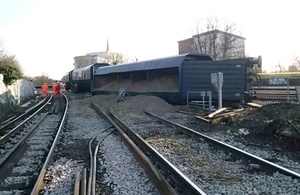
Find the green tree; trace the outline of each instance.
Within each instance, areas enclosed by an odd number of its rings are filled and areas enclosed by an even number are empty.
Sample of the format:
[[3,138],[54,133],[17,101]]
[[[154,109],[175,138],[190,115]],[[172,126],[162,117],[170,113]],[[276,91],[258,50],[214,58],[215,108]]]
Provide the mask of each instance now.
[[4,78],[3,81],[5,85],[11,85],[14,81],[19,79],[22,78],[23,74],[22,70],[18,61],[14,55],[10,55],[6,54],[2,46],[2,42],[0,42],[0,74],[3,74]]
[[21,78],[18,75],[18,70],[13,67],[7,66],[1,64],[0,67],[0,73],[4,75],[3,83],[4,81],[5,85],[9,85],[13,83],[13,82],[19,78]]

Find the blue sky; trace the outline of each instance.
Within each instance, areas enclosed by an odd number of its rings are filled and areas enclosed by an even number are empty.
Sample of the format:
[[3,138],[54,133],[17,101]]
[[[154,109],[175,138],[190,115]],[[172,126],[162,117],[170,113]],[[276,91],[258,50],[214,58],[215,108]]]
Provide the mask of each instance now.
[[102,51],[106,50],[106,41],[108,36],[111,51],[121,52],[128,56],[135,57],[140,60],[145,60],[176,55],[178,51],[177,41],[190,37],[196,33],[195,29],[199,21],[204,21],[209,17],[216,17],[223,21],[231,23],[236,23],[242,36],[246,38],[246,54],[253,57],[261,55],[263,59],[263,69],[269,71],[273,70],[277,63],[287,66],[291,64],[293,58],[300,55],[300,30],[298,12],[299,4],[296,0],[282,1],[260,1],[256,0],[248,1],[229,0],[225,1],[219,0],[204,1],[196,0],[179,1],[175,0],[154,0],[150,1],[132,0],[50,0],[0,0],[0,38],[4,45],[5,49],[9,54],[16,55],[25,73],[30,76],[35,76],[46,74],[55,79],[60,79],[65,73],[73,68],[73,57],[91,52]]

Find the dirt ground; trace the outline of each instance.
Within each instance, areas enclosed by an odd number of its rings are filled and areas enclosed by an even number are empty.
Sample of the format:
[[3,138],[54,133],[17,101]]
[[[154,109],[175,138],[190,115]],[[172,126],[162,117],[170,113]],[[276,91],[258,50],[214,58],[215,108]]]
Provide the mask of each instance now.
[[267,104],[260,108],[254,109],[246,109],[246,112],[240,115],[237,115],[232,125],[238,129],[242,129],[246,132],[250,133],[244,137],[254,143],[259,143],[263,145],[268,145],[282,148],[292,151],[290,150],[300,151],[300,105],[295,103],[280,102],[282,103]]
[[[246,107],[242,109],[237,109],[237,112],[231,110],[230,120],[228,120],[228,115],[221,113],[225,116],[217,119],[219,120],[209,127],[210,131],[223,131],[229,127],[234,132],[240,135],[244,139],[251,143],[263,146],[278,147],[285,149],[299,151],[300,149],[300,104],[282,102],[284,103],[279,103],[267,104],[260,108],[254,108]],[[173,106],[169,104],[162,99],[154,96],[148,96],[142,95],[126,97],[124,101],[117,102],[116,94],[106,95],[93,96],[80,101],[88,104],[92,101],[104,108],[118,114],[123,120],[132,117],[137,118],[143,114],[144,110],[159,114],[170,112],[175,112],[183,109],[192,113],[195,111],[192,108],[190,109],[185,106]],[[200,111],[199,113],[194,113],[201,115]]]
[[[246,107],[242,109],[233,110],[227,113],[235,113],[231,114],[222,113],[223,117],[218,117],[218,121],[213,124],[199,124],[209,127],[210,131],[217,131],[226,133],[229,128],[239,137],[249,143],[265,147],[277,147],[284,150],[293,151],[300,153],[300,105],[295,103],[283,103],[267,104],[260,108],[254,108]],[[146,95],[130,96],[126,97],[124,101],[117,102],[117,94],[113,94],[109,95],[85,96],[82,98],[71,101],[73,105],[81,109],[85,109],[85,106],[90,106],[90,102],[94,102],[103,108],[117,114],[123,121],[131,117],[138,118],[144,114],[144,110],[159,114],[171,112],[175,112],[179,110],[185,110],[198,115],[202,113],[195,113],[195,110],[187,108],[187,106],[172,106],[162,99],[155,96],[144,96]]]
[[113,113],[117,113],[118,117],[119,117],[123,120],[131,118],[138,118],[144,115],[144,111],[152,112],[158,114],[169,112],[174,112],[175,108],[159,97],[153,96],[140,95],[136,96],[127,96],[124,101],[117,101],[117,94],[112,94],[110,95],[98,95],[87,98],[80,100],[80,104],[76,104],[79,106],[86,105],[90,105],[91,102],[95,103],[99,106],[106,111],[110,111]]

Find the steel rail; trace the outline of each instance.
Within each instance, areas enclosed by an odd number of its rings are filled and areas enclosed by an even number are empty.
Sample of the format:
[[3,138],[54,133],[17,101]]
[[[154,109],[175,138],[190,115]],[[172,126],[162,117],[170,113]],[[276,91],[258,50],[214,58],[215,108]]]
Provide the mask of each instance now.
[[50,149],[44,164],[40,172],[37,180],[31,193],[31,195],[38,195],[40,190],[42,189],[44,185],[43,181],[46,171],[46,170],[49,165],[54,154],[55,149],[59,139],[60,134],[63,128],[63,126],[65,122],[66,116],[68,110],[69,102],[68,104],[68,99],[63,93],[62,95],[65,99],[65,108],[64,112],[62,116],[61,122],[58,129],[57,133]]
[[267,87],[252,87],[251,92],[251,97],[259,99],[272,100],[286,100],[299,101],[297,98],[297,91],[295,86],[269,86]]
[[[262,86],[260,87],[252,86],[252,89],[255,90],[287,90],[287,86]],[[289,86],[290,91],[291,90],[295,90],[297,88],[294,86]]]
[[112,131],[109,133],[97,143],[96,147],[93,155],[92,145],[93,141],[97,139],[102,133],[113,127],[114,126],[109,126],[111,127],[108,127],[103,130],[97,135],[90,140],[89,145],[90,163],[90,169],[88,183],[86,192],[88,195],[93,194],[91,195],[95,194],[96,176],[97,169],[96,162],[98,150],[98,148],[100,144],[103,140],[106,137],[110,134],[112,133]]
[[86,182],[87,184],[86,179],[86,168],[84,168],[82,172],[82,174],[80,186],[80,195],[86,195]]
[[35,126],[25,135],[15,144],[14,145],[10,150],[10,151],[5,154],[0,160],[0,167],[4,166],[3,165],[15,152],[27,139],[34,131],[45,118],[46,118],[47,114],[45,114]]
[[277,171],[283,174],[290,176],[294,178],[300,179],[300,174],[294,171],[293,171],[281,166],[249,153],[230,145],[210,137],[182,125],[178,124],[166,119],[160,117],[152,113],[148,112],[145,111],[145,113],[156,118],[157,119],[167,124],[175,126],[184,133],[187,133],[198,136],[205,139],[207,142],[223,150],[230,152],[235,156],[240,158],[244,160],[250,161],[254,163],[259,164],[261,169],[267,172],[275,172]]
[[78,171],[75,176],[74,188],[73,195],[80,195],[80,172]]
[[110,126],[101,131],[100,134],[96,135],[95,137],[90,140],[89,145],[90,163],[90,169],[88,183],[87,190],[87,194],[90,195],[92,194],[93,195],[95,194],[95,190],[96,176],[96,162],[98,149],[100,144],[103,140],[105,138],[110,134],[114,131],[112,131],[110,132],[99,141],[96,146],[93,153],[92,149],[92,145],[93,141],[97,139],[100,135],[101,134],[111,128],[113,126]]
[[107,114],[96,106],[95,104],[91,103],[92,108],[101,115],[105,118],[114,126],[124,142],[137,160],[144,169],[146,173],[149,177],[151,181],[156,187],[161,194],[166,195],[176,195],[177,193],[170,185],[157,169],[152,163],[151,161],[141,150],[129,137],[129,136],[125,134],[120,126]]
[[132,140],[142,149],[144,153],[150,154],[151,158],[154,158],[168,173],[168,177],[169,177],[179,186],[178,190],[180,191],[179,194],[194,195],[205,195],[206,193],[204,192],[186,176],[178,169],[171,163],[158,152],[149,144],[141,137],[139,135],[135,133],[129,128],[117,117],[111,113],[110,114],[110,115],[114,121],[116,121],[117,125],[119,125]]
[[10,121],[2,126],[1,125],[0,123],[0,132],[7,130],[4,128],[6,128],[12,125],[13,123],[22,118],[25,116],[26,116],[32,113],[33,111],[34,113],[34,110],[46,101],[48,102],[45,104],[44,105],[44,106],[49,103],[51,101],[52,97],[52,95],[51,95],[47,98],[43,99],[43,101],[39,102],[39,103],[32,107],[24,113]]
[[87,191],[87,195],[91,195],[92,189],[92,183],[94,171],[94,165],[93,156],[92,145],[93,141],[100,135],[96,135],[95,137],[90,140],[89,144],[89,148],[90,162],[90,171],[88,180]]
[[38,113],[51,101],[52,97],[51,95],[47,102],[32,114],[18,125],[12,129],[6,134],[0,138],[0,144],[1,144],[11,136],[11,134],[12,134],[22,127],[23,125],[24,127],[25,123]]
[[298,100],[296,95],[289,95],[291,96],[285,95],[269,94],[260,94],[258,93],[253,96],[254,97],[258,99],[274,100],[293,100],[297,101]]
[[[112,130],[105,135],[105,136],[100,139],[102,140],[99,140],[95,148],[93,157],[92,161],[93,159],[93,170],[92,185],[92,191],[91,189],[92,195],[95,195],[95,190],[96,180],[97,164],[96,162],[97,158],[98,149],[102,141],[109,135],[113,133],[116,129],[114,129]],[[108,128],[106,129],[108,129],[112,128],[110,127]],[[103,133],[105,131],[104,129]]]

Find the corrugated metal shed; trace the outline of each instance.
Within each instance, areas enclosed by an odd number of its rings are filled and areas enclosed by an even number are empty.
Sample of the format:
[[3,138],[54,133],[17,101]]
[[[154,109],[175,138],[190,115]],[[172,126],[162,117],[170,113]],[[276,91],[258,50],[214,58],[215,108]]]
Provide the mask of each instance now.
[[137,71],[150,70],[167,68],[178,67],[185,61],[195,60],[212,61],[211,57],[207,55],[187,54],[183,54],[175,56],[145,61],[131,63],[118,65],[111,66],[101,67],[96,70],[95,75],[103,75],[112,73],[127,72]]

